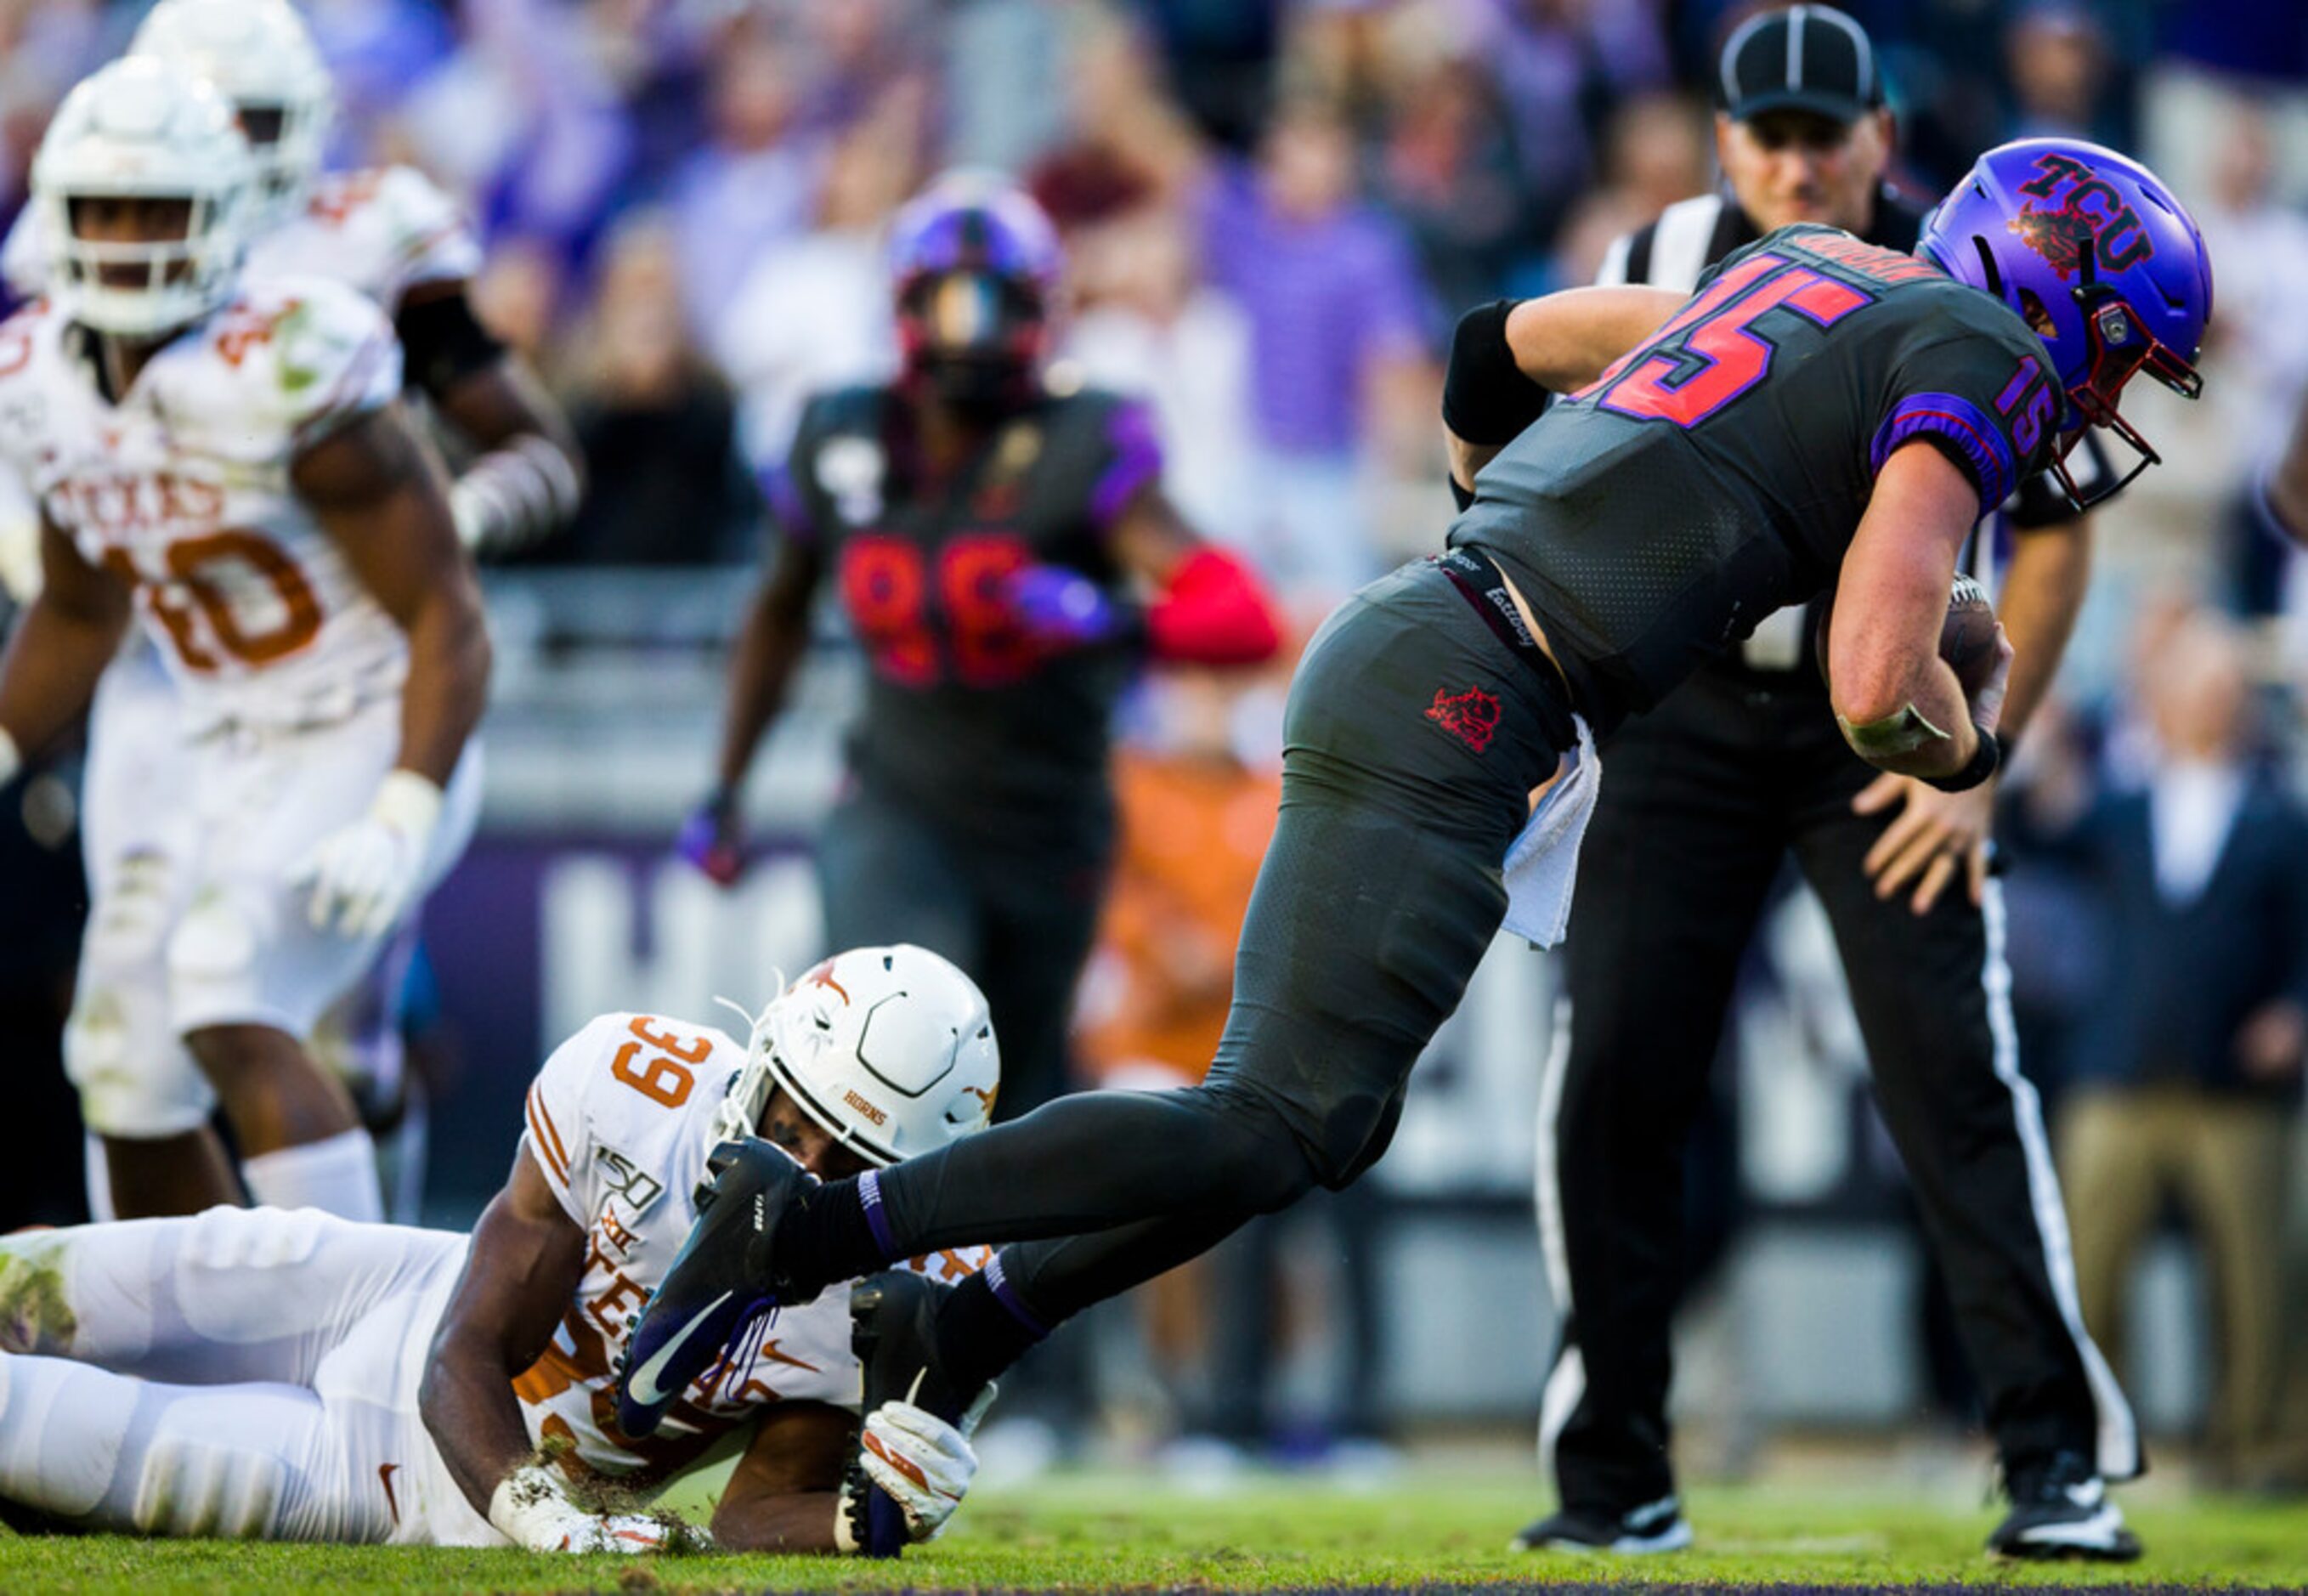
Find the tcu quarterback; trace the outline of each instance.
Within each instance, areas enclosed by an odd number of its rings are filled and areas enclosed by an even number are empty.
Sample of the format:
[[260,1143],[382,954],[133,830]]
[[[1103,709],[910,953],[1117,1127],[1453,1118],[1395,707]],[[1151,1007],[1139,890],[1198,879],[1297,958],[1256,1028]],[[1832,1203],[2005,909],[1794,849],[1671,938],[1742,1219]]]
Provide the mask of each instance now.
[[[628,1012],[598,1017],[557,1048],[534,1079],[510,1177],[469,1237],[299,1212],[220,1209],[195,1217],[90,1226],[0,1239],[0,1497],[77,1529],[299,1540],[524,1546],[545,1551],[641,1551],[705,1540],[726,1549],[858,1550],[866,1501],[877,1500],[909,1541],[934,1535],[960,1501],[976,1466],[965,1430],[902,1401],[876,1403],[860,1428],[861,1390],[909,1385],[860,1363],[848,1298],[778,1314],[679,1391],[658,1435],[636,1438],[616,1424],[611,1388],[633,1316],[690,1230],[714,1149],[732,1137],[758,1137],[805,1174],[831,1178],[888,1165],[982,1129],[1000,1072],[985,999],[963,973],[921,948],[855,949],[820,964],[772,1000],[742,1043],[713,1028]],[[737,1443],[745,1449],[704,1537],[640,1505],[702,1458]],[[983,1258],[937,1253],[857,1290],[861,1342],[883,1314],[930,1300]]]
[[[402,350],[384,314],[362,293],[324,277],[248,275],[241,268],[258,176],[228,103],[190,70],[141,55],[106,66],[69,94],[42,142],[30,178],[47,260],[45,296],[0,327],[0,456],[39,506],[44,583],[0,661],[0,779],[66,729],[88,703],[135,611],[174,678],[168,779],[107,797],[168,819],[141,828],[141,846],[98,867],[88,981],[130,971],[105,1014],[81,1013],[72,1054],[87,1120],[117,1149],[110,1176],[126,1212],[189,1212],[237,1195],[209,1116],[221,1101],[258,1201],[379,1216],[373,1148],[345,1089],[305,1048],[320,1017],[355,987],[465,842],[479,794],[465,742],[482,709],[489,660],[476,580],[433,460],[400,406]],[[159,1001],[181,1047],[129,1045],[128,1010]],[[90,1051],[96,1020],[110,1046]]]
[[[2195,225],[2153,174],[2114,151],[2048,139],[1992,151],[1938,207],[1912,256],[1809,223],[1780,229],[1727,257],[1691,297],[1645,288],[1578,289],[1462,322],[1446,397],[1456,477],[1474,496],[1442,556],[1406,566],[1349,600],[1313,641],[1290,692],[1280,815],[1242,930],[1229,1022],[1205,1083],[1182,1091],[1081,1093],[906,1166],[808,1187],[772,1150],[749,1149],[719,1176],[719,1196],[641,1320],[634,1355],[682,1370],[709,1364],[745,1308],[809,1302],[824,1285],[940,1245],[1012,1243],[909,1332],[957,1405],[1064,1318],[1209,1248],[1250,1217],[1358,1178],[1388,1147],[1413,1065],[1502,927],[1551,943],[1568,917],[1600,734],[1653,703],[1773,610],[1836,587],[1827,656],[1834,713],[1851,748],[1872,764],[1959,789],[1994,772],[2009,643],[1961,678],[1939,652],[1959,548],[2020,476],[2057,463],[2089,424],[2144,444],[2116,406],[2141,372],[2189,394],[2212,291]],[[622,1388],[620,1422],[642,1433],[664,1411],[659,1393]]]
[[[460,539],[481,556],[514,548],[548,532],[573,509],[580,484],[574,444],[555,404],[474,316],[466,293],[481,252],[449,200],[419,174],[402,166],[323,175],[319,167],[333,113],[333,87],[305,23],[283,0],[164,0],[146,16],[129,48],[197,73],[230,103],[255,163],[245,271],[256,277],[309,272],[358,289],[389,315],[404,351],[403,379],[470,457],[448,494]],[[90,1198],[99,1215],[182,1211],[133,1167],[112,1179],[110,1152],[142,1166],[157,1112],[164,1125],[172,1109],[154,1083],[194,1069],[168,1013],[164,945],[151,933],[178,863],[197,847],[198,816],[180,795],[194,754],[166,668],[151,647],[134,643],[103,677],[91,707],[82,840],[94,903],[65,1040],[66,1060],[90,1127]],[[426,1105],[401,1069],[398,999],[415,936],[406,924],[304,1040],[317,1064],[352,1086],[366,1119],[393,1121],[392,1204],[404,1217],[414,1209]],[[30,296],[48,279],[50,211],[30,206],[9,237],[0,262],[11,286]],[[347,1160],[343,1182],[271,1193],[360,1216],[370,1206]]]

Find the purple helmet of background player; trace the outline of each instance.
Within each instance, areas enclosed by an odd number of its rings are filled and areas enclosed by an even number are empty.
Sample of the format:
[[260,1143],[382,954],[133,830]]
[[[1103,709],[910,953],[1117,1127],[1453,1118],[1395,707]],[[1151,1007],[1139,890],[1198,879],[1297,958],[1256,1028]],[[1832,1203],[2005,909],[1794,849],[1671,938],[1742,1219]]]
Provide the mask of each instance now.
[[1041,208],[1024,191],[994,176],[959,172],[940,178],[900,210],[892,225],[891,261],[905,382],[918,392],[968,408],[1009,408],[1030,397],[1046,347],[1064,258],[1054,228]]
[[[2106,148],[2075,139],[2031,139],[2007,143],[1987,152],[1926,218],[1917,250],[1958,280],[1998,297],[2040,336],[2070,406],[2060,425],[2070,447],[2087,423],[2112,429],[2141,456],[2131,472],[2095,496],[2105,497],[2160,457],[2116,410],[2123,387],[2141,369],[2192,400],[2202,385],[2194,366],[2213,302],[2209,259],[2196,224],[2162,183],[2140,163]],[[2084,503],[2063,463],[2052,467],[2072,498]]]

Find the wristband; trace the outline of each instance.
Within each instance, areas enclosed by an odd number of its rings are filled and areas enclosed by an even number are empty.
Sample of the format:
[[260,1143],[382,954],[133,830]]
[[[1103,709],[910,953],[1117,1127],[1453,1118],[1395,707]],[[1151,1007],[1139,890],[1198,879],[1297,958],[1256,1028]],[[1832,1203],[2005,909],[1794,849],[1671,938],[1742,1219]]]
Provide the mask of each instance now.
[[433,832],[444,804],[444,790],[430,780],[412,771],[398,768],[390,771],[381,782],[369,811],[372,819],[420,843]]
[[1951,774],[1941,777],[1925,776],[1919,779],[1937,789],[1948,792],[1965,791],[1981,785],[1995,774],[2001,763],[2001,746],[1997,736],[1982,729],[1975,728],[1976,733],[1975,752],[1966,764]]
[[1542,414],[1552,396],[1520,369],[1507,338],[1507,320],[1519,300],[1501,299],[1468,311],[1457,324],[1446,371],[1442,409],[1445,424],[1459,439],[1479,447],[1507,444]]
[[22,767],[23,761],[20,748],[13,737],[4,728],[0,728],[0,787],[4,787]]

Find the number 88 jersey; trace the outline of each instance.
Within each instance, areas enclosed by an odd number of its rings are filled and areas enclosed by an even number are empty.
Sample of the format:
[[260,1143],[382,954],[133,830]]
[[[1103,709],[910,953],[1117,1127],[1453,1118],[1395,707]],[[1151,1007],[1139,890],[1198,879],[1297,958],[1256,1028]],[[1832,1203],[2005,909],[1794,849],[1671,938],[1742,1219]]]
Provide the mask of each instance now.
[[400,351],[389,323],[365,297],[320,278],[245,279],[230,300],[158,349],[116,403],[99,389],[94,339],[44,300],[0,324],[0,455],[30,487],[48,522],[71,539],[84,560],[133,584],[140,610],[198,724],[225,718],[292,723],[336,717],[398,688],[406,670],[406,641],[294,491],[289,474],[297,454],[349,421],[392,401],[400,385]]
[[911,409],[886,387],[857,387],[817,395],[803,411],[786,471],[769,484],[784,534],[814,544],[872,668],[865,712],[852,737],[852,759],[864,784],[981,835],[1016,837],[1023,830],[1054,843],[1102,833],[1109,812],[1106,777],[1112,707],[1135,665],[1136,649],[1127,642],[1049,654],[1037,649],[1018,625],[1005,592],[1009,578],[1030,565],[1060,565],[1081,573],[1118,598],[1124,579],[1107,541],[1109,531],[1139,491],[1158,477],[1161,457],[1144,407],[1102,392],[1043,395],[995,424],[973,457],[943,482],[927,479],[910,442]]

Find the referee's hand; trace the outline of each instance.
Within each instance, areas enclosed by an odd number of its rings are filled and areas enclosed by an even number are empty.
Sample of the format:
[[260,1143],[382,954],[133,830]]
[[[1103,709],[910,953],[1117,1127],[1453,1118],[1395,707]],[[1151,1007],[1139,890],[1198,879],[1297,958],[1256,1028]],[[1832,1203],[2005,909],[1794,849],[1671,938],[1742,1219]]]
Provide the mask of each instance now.
[[1862,862],[1879,899],[1889,899],[1912,885],[1908,906],[1917,916],[1928,912],[1961,869],[1973,903],[1981,904],[1990,864],[1989,841],[1996,782],[1993,780],[1962,792],[1943,792],[1911,777],[1887,773],[1879,775],[1852,800],[1855,812],[1864,815],[1888,814],[1890,821]]

